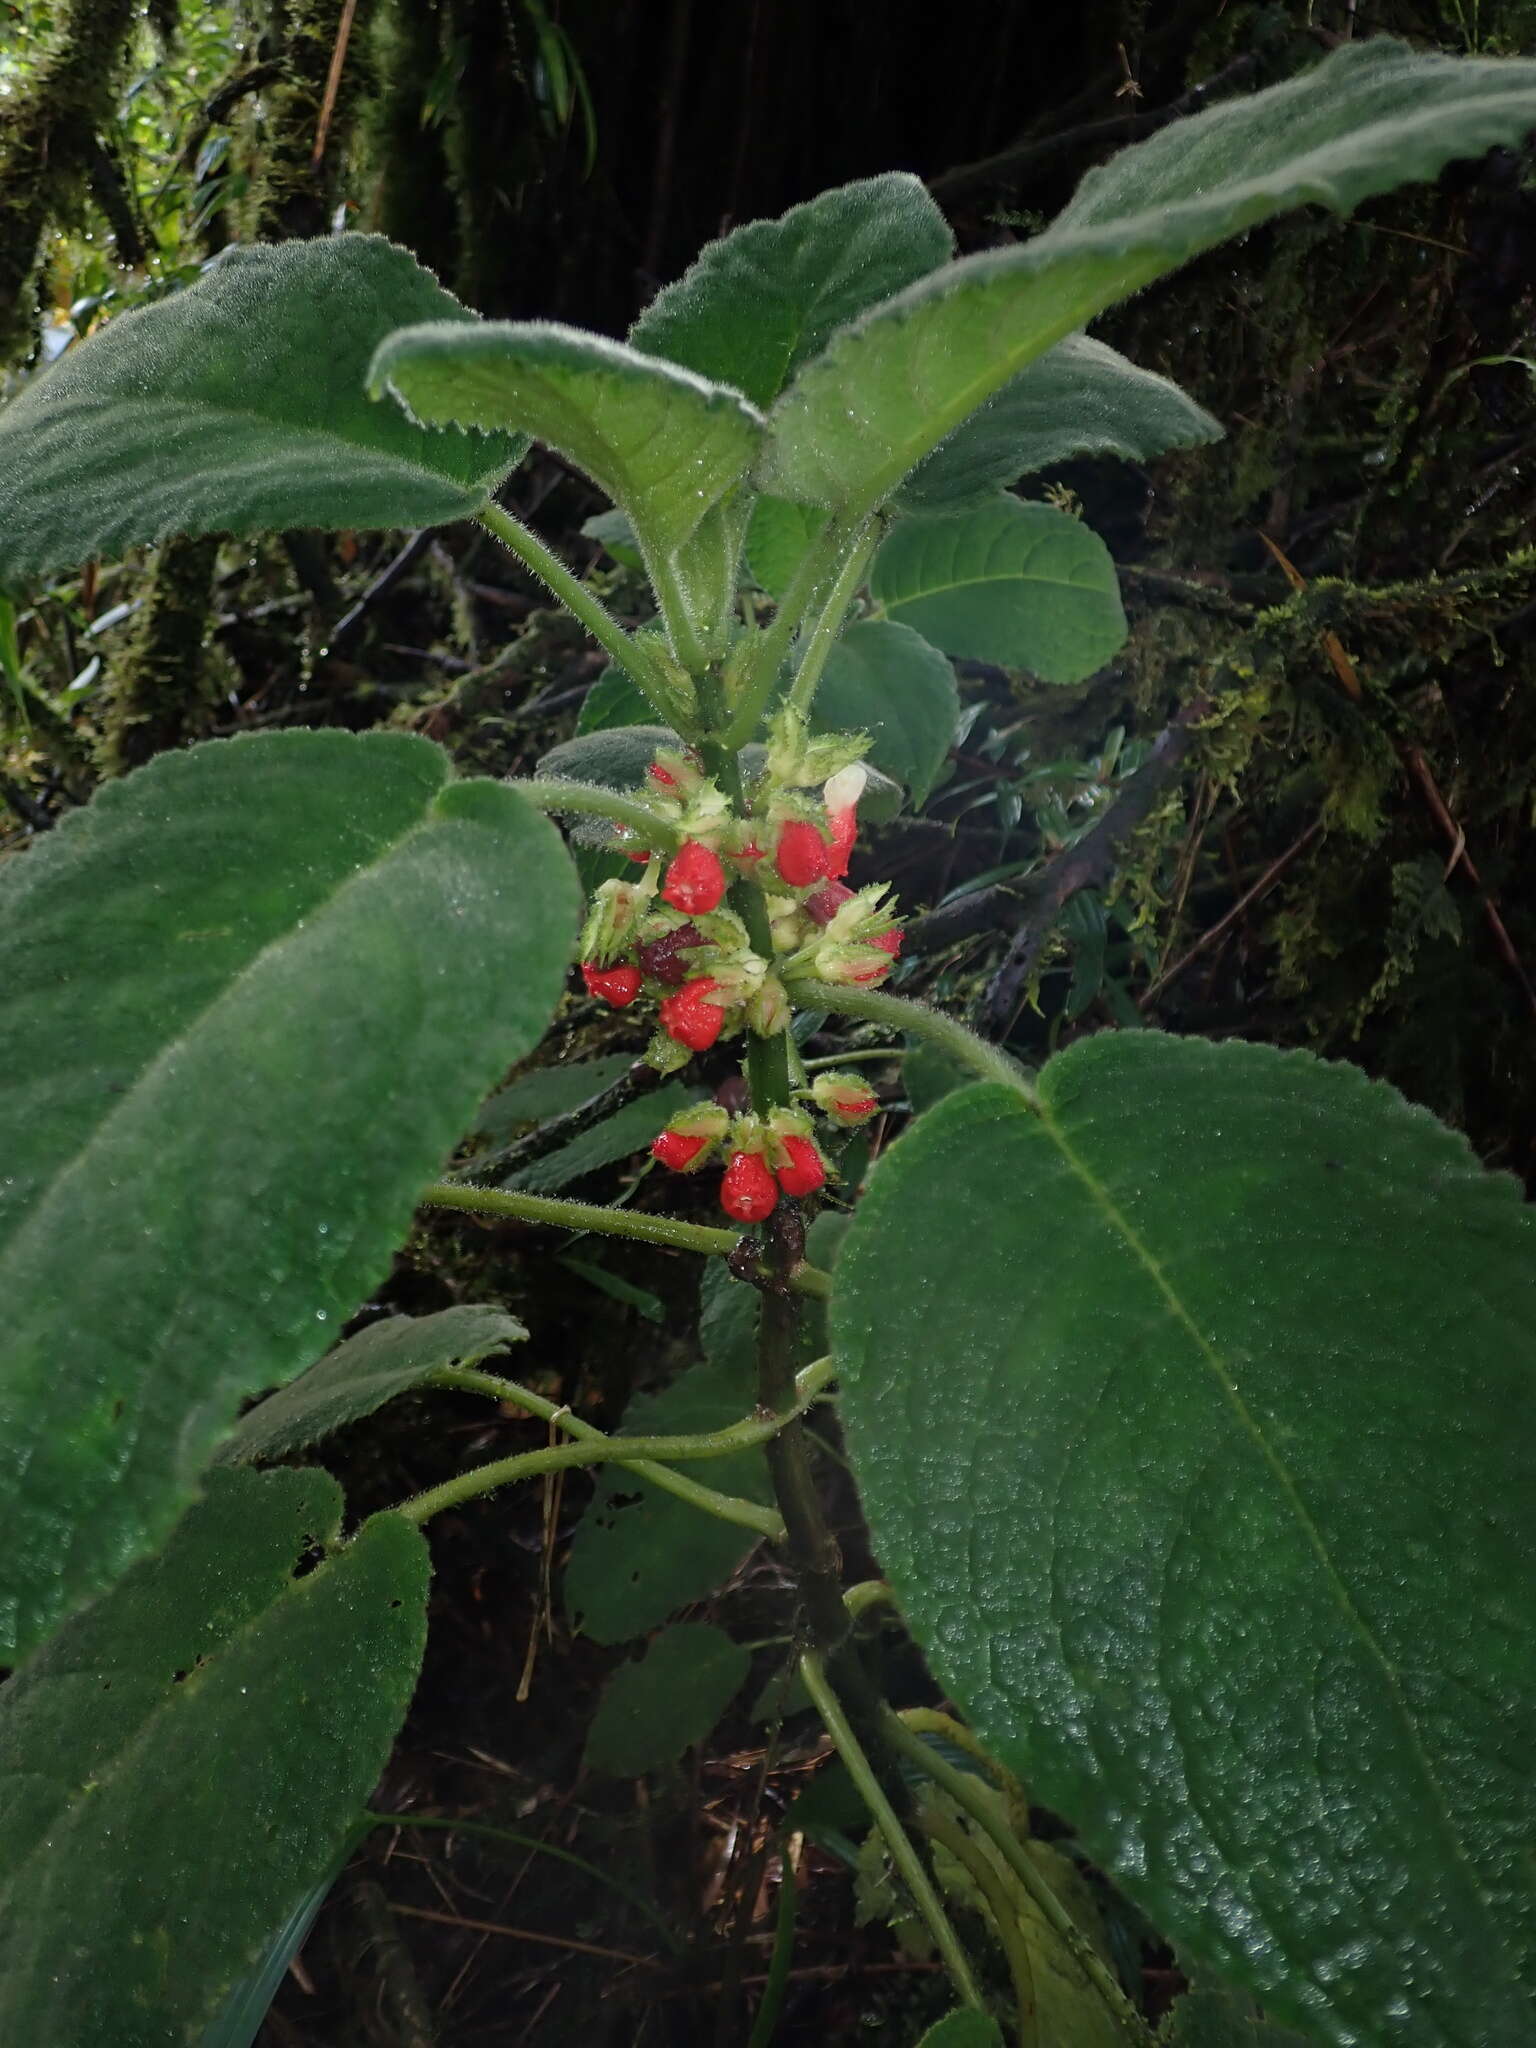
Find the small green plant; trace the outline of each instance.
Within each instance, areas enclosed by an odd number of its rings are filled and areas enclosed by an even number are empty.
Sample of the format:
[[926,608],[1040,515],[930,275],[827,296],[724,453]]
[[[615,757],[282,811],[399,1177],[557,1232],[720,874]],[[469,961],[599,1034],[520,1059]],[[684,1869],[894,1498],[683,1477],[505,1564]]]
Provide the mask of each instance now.
[[[903,923],[889,888],[844,880],[860,824],[934,781],[957,715],[951,655],[993,660],[1068,687],[1104,666],[1125,636],[1111,560],[1080,520],[1005,487],[1074,451],[1150,455],[1219,431],[1185,395],[1078,332],[1096,314],[1200,252],[1305,202],[1343,209],[1536,127],[1536,63],[1444,60],[1381,42],[1346,46],[1306,77],[1173,126],[1091,174],[1059,220],[1021,246],[956,261],[943,217],[910,177],[864,180],[712,244],[620,343],[560,326],[479,322],[388,242],[361,236],[230,251],[195,287],[107,324],[0,413],[0,573],[12,581],[171,534],[483,522],[582,620],[613,663],[585,729],[521,784],[455,779],[440,749],[404,734],[290,731],[192,748],[110,785],[0,874],[0,1297],[0,1651],[21,1663],[0,1701],[0,2035],[17,2043],[195,2042],[259,2004],[274,1951],[346,1853],[410,1696],[423,1646],[431,1516],[521,1478],[606,1462],[717,1537],[698,1584],[647,1589],[579,1543],[571,1574],[603,1640],[651,1629],[764,1537],[782,1546],[799,1593],[799,1673],[876,1825],[860,1889],[948,1966],[960,2007],[931,2041],[1148,2042],[1073,1865],[1027,1833],[1028,1802],[1049,1805],[1201,1973],[1164,2039],[1282,2042],[1248,2004],[1334,2043],[1511,2044],[1530,2037],[1536,1907],[1526,1813],[1535,1723],[1532,1227],[1513,1183],[1388,1089],[1303,1055],[1126,1030],[1083,1039],[1032,1076],[957,1020],[892,993]],[[424,1203],[622,1234],[710,1260],[705,1349],[745,1307],[757,1382],[735,1414],[704,1386],[612,1437],[482,1365],[527,1334],[494,1304],[379,1325],[331,1349]],[[680,1089],[652,1151],[663,1169],[720,1176],[718,1225],[437,1178],[489,1091],[540,1042],[575,958],[594,997],[652,1019],[651,1064],[681,1077],[701,1050],[739,1047],[743,1079],[722,1103]],[[545,1415],[564,1440],[454,1477],[349,1531],[331,1478],[269,1463],[428,1383]],[[794,1027],[811,1012],[890,1024],[962,1076],[879,1161],[842,1241],[818,1259],[816,1204],[874,1098],[859,1070],[806,1063]],[[645,564],[657,623],[632,633],[494,496],[532,437],[562,452],[612,499],[604,537]],[[742,1684],[745,1654],[716,1631],[680,1624],[623,1671],[589,1738],[594,1768],[644,1769],[654,1726],[692,1740]],[[812,1482],[802,1417],[834,1387],[886,1584],[843,1591]],[[967,1721],[893,1714],[861,1662],[855,1623],[871,1604],[896,1607]],[[572,1107],[520,1080],[509,1126]],[[808,1359],[801,1308],[827,1302],[829,1349]],[[956,1919],[996,1944],[995,1994]],[[570,820],[588,889],[550,816]]]

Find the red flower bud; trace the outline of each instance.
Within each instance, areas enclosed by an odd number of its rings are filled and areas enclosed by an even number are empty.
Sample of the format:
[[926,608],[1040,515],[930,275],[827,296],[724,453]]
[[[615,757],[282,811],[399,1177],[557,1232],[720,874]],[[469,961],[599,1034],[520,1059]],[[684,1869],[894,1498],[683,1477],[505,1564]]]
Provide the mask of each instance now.
[[649,766],[647,771],[649,779],[661,790],[671,794],[677,793],[681,787],[677,778],[667,767],[654,760]]
[[691,1136],[669,1129],[659,1134],[650,1148],[653,1155],[661,1165],[675,1171],[687,1171],[700,1152],[712,1141],[706,1136]]
[[720,1005],[707,999],[719,984],[711,977],[701,977],[687,983],[660,1005],[660,1023],[667,1035],[696,1053],[708,1049],[719,1036],[724,1024],[724,1011]]
[[780,830],[776,850],[776,864],[779,875],[790,887],[808,886],[827,874],[828,849],[815,825],[802,820],[791,819],[785,821]]
[[[899,929],[893,928],[885,932],[871,936],[861,942],[870,947],[890,955],[893,960],[900,952],[903,935]],[[885,965],[873,966],[861,973],[854,973],[849,976],[850,983],[857,985],[867,985],[883,980],[890,970]]]
[[620,965],[604,969],[582,964],[581,972],[588,993],[601,998],[615,1008],[624,1008],[633,1002],[640,992],[642,978],[639,968],[629,965]]
[[808,915],[819,925],[824,927],[829,923],[843,904],[851,900],[854,893],[841,880],[831,879],[806,899],[804,907]]
[[860,1075],[824,1072],[816,1076],[810,1091],[815,1104],[835,1123],[847,1128],[858,1127],[874,1115],[879,1106],[877,1097]]
[[806,1137],[786,1134],[779,1142],[788,1156],[787,1163],[777,1170],[778,1185],[788,1196],[800,1198],[813,1194],[824,1184],[826,1177],[825,1167],[814,1143]]
[[739,1152],[732,1155],[722,1179],[720,1194],[723,1210],[736,1221],[752,1223],[761,1221],[771,1214],[778,1202],[779,1190],[762,1154]]
[[711,848],[699,841],[687,841],[673,859],[661,891],[663,899],[684,914],[691,916],[707,914],[717,907],[725,893],[726,876],[718,856]]

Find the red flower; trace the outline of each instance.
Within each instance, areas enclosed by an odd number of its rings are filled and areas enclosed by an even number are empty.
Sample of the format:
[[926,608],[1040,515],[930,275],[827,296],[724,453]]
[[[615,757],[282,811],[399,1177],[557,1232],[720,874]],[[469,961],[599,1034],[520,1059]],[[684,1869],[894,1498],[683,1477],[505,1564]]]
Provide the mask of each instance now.
[[777,871],[785,883],[796,888],[810,885],[827,875],[828,849],[816,827],[807,821],[791,819],[784,822],[779,833],[776,850]]
[[857,821],[854,806],[849,806],[841,810],[829,813],[829,823],[833,841],[827,853],[826,872],[830,877],[839,878],[846,874],[857,833]]
[[777,1182],[783,1192],[792,1197],[803,1198],[816,1192],[825,1182],[826,1170],[814,1143],[806,1137],[786,1134],[779,1142],[788,1156],[787,1163],[777,1169]]
[[642,978],[639,968],[629,965],[621,965],[604,969],[582,964],[581,973],[588,993],[601,998],[616,1008],[624,1008],[633,1002],[640,992]]
[[691,1136],[669,1129],[659,1134],[652,1144],[651,1152],[660,1164],[674,1171],[687,1171],[700,1152],[712,1141],[705,1135]]
[[639,963],[646,974],[672,988],[679,988],[688,978],[686,952],[706,943],[702,935],[689,926],[683,926],[643,945],[638,950]]
[[711,848],[699,841],[687,841],[673,859],[660,893],[665,901],[684,914],[691,916],[707,914],[717,907],[725,893],[726,875],[718,856]]
[[820,926],[828,925],[842,905],[852,899],[854,893],[841,880],[831,879],[806,899],[804,907],[809,916]]
[[731,1157],[722,1179],[720,1194],[723,1210],[736,1221],[754,1223],[764,1220],[777,1206],[779,1190],[764,1158],[758,1153],[737,1152]]
[[708,1049],[719,1036],[724,1024],[724,1011],[720,1005],[707,999],[719,985],[712,977],[699,977],[687,983],[660,1004],[660,1020],[663,1032],[696,1053]]

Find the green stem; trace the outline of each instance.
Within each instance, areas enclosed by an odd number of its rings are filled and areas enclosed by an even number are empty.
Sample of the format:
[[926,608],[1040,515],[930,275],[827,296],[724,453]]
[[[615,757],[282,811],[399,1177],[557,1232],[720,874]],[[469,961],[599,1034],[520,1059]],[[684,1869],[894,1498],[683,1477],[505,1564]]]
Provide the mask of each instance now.
[[878,1580],[865,1580],[857,1583],[844,1591],[843,1598],[851,1621],[857,1622],[873,1609],[886,1605],[899,1614],[893,1590],[886,1582]]
[[496,503],[490,501],[477,514],[480,523],[522,561],[543,584],[585,625],[590,633],[631,678],[668,723],[677,715],[671,694],[649,654],[617,622],[588,587],[524,525]]
[[536,807],[550,813],[578,812],[606,818],[626,826],[639,842],[661,851],[674,852],[682,840],[679,832],[640,800],[599,785],[554,779],[511,780],[510,786]]
[[963,2004],[982,2011],[985,2007],[963,1948],[917,1850],[900,1823],[825,1676],[820,1657],[808,1652],[800,1658],[800,1671],[808,1693],[826,1725],[830,1738],[881,1832],[890,1855],[939,1950]]
[[829,654],[839,635],[847,609],[862,579],[879,536],[878,525],[872,520],[865,531],[858,536],[834,583],[803,652],[800,664],[786,700],[803,714],[809,712]]
[[972,1758],[983,1771],[996,1782],[1000,1790],[1023,1811],[1027,1811],[1028,1799],[1025,1787],[1007,1768],[985,1748],[971,1728],[935,1708],[901,1709],[899,1717],[909,1732],[920,1737],[925,1734],[935,1735]]
[[802,1062],[803,1070],[807,1073],[839,1068],[847,1064],[889,1061],[899,1061],[906,1056],[906,1048],[900,1046],[856,1050],[843,1053],[816,1057]]
[[707,668],[707,656],[696,632],[676,572],[675,563],[659,549],[645,549],[644,554],[646,572],[673,654],[684,670],[697,679]]
[[927,1005],[876,990],[795,979],[790,993],[797,1003],[881,1023],[927,1041],[982,1079],[1008,1086],[1022,1094],[1033,1108],[1040,1106],[1033,1082],[1012,1059],[968,1029],[965,1025]]
[[691,1461],[726,1455],[765,1443],[818,1400],[837,1373],[833,1361],[825,1356],[796,1375],[792,1405],[784,1415],[748,1417],[714,1432],[651,1438],[611,1436],[521,1384],[470,1368],[446,1367],[430,1375],[429,1384],[477,1393],[512,1404],[566,1431],[576,1442],[520,1454],[476,1468],[416,1497],[397,1510],[419,1522],[442,1509],[523,1478],[572,1465],[612,1462],[620,1464],[703,1511],[777,1541],[784,1535],[783,1519],[768,1508],[717,1491],[672,1470],[655,1459]]
[[[437,1183],[422,1191],[421,1205],[510,1218],[578,1231],[591,1231],[639,1240],[707,1255],[730,1256],[741,1243],[741,1233],[571,1200],[465,1185]],[[792,1290],[818,1299],[830,1296],[831,1276],[810,1264],[800,1263],[787,1276]]]
[[746,2048],[771,2048],[787,1988],[794,1950],[797,1892],[794,1872],[790,1862],[785,1838],[781,1835],[779,1844],[780,1864],[780,1887],[773,1945],[766,1980]]
[[954,1799],[996,1846],[1017,1879],[1123,2029],[1144,2048],[1151,2042],[1151,2034],[1101,1957],[1072,1918],[1022,1843],[972,1775],[958,1770],[908,1728],[899,1715],[887,1710],[884,1729],[892,1745]]
[[805,554],[779,602],[775,618],[758,641],[744,679],[731,721],[721,738],[724,746],[733,751],[748,742],[755,734],[800,621],[830,577],[836,574],[848,549],[864,525],[866,515],[861,511],[853,520],[837,514]]

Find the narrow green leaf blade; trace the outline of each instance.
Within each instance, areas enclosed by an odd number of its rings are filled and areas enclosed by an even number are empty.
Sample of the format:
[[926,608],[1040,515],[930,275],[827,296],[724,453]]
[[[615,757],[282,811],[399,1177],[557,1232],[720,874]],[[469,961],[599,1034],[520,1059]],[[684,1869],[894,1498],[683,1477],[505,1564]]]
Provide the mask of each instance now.
[[674,1115],[699,1098],[702,1091],[672,1080],[640,1096],[554,1151],[534,1161],[501,1184],[507,1187],[536,1193],[558,1191],[583,1177],[646,1150]]
[[194,747],[110,785],[0,874],[0,1027],[8,1058],[0,1084],[0,1296],[0,1501],[10,1538],[0,1562],[0,1644],[22,1646],[166,1536],[245,1397],[293,1377],[379,1280],[417,1202],[494,1081],[537,1042],[559,998],[579,919],[578,887],[557,832],[507,785],[452,780],[442,751],[408,735],[294,731]]
[[630,1055],[619,1053],[590,1060],[557,1062],[530,1069],[491,1095],[481,1107],[473,1125],[477,1134],[503,1141],[516,1129],[569,1113],[608,1088],[635,1064]]
[[904,785],[914,808],[924,803],[952,742],[960,709],[953,666],[928,640],[905,624],[867,620],[849,628],[831,650],[813,706],[813,724],[821,731],[866,731],[874,742],[868,759],[885,774]]
[[373,1413],[388,1400],[421,1384],[431,1374],[450,1365],[473,1366],[491,1354],[526,1339],[526,1327],[503,1311],[487,1306],[463,1305],[420,1318],[391,1317],[372,1325],[340,1344],[290,1385],[274,1393],[247,1414],[218,1454],[218,1463],[245,1463],[281,1457],[318,1441],[348,1423]]
[[1061,342],[1014,377],[916,467],[897,493],[896,504],[912,511],[954,510],[994,496],[999,488],[1078,456],[1107,455],[1142,463],[1167,450],[1213,442],[1223,435],[1222,425],[1170,380],[1135,365],[1102,343],[1079,334]]
[[929,275],[833,336],[821,356],[806,364],[775,405],[759,481],[764,489],[792,499],[836,507],[871,507],[886,498],[915,465],[1020,370],[1110,306],[1193,257],[1279,213],[1310,203],[1345,212],[1401,184],[1432,179],[1449,162],[1520,142],[1536,122],[1536,61],[1451,58],[1377,39],[1346,43],[1309,72],[1249,98],[1229,101],[1166,128],[1090,173],[1059,220],[1024,246],[972,256]]
[[1473,2043],[1522,2039],[1529,2027],[1536,1917],[1525,1819],[1536,1725],[1536,1227],[1512,1180],[1484,1173],[1463,1140],[1353,1069],[1237,1042],[1216,1046],[1130,1031],[1080,1042],[1041,1074],[1039,1115],[1006,1088],[969,1088],[932,1108],[878,1167],[837,1266],[833,1320],[848,1438],[882,1563],[918,1636],[983,1735],[1181,1946],[1253,1991],[1267,2009],[1338,2042]]
[[593,479],[626,515],[641,546],[673,553],[683,546],[708,512],[752,467],[762,439],[763,416],[738,392],[601,336],[551,323],[460,323],[439,321],[405,328],[381,343],[368,374],[369,389],[376,397],[390,390],[421,422],[524,431],[568,457]]
[[430,320],[473,330],[477,319],[400,248],[379,237],[351,234],[269,247],[232,247],[189,289],[120,317],[68,353],[0,412],[0,582],[50,571],[178,534],[251,533],[292,528],[423,527],[471,515],[518,460],[527,442],[502,433],[444,436],[368,402],[363,381],[378,342],[402,324]]
[[951,515],[927,515],[899,521],[880,548],[871,570],[870,591],[892,621],[911,627],[948,654],[1026,670],[1043,680],[1063,684],[1079,682],[1104,666],[1124,643],[1127,629],[1113,562],[1101,538],[1089,526],[1052,506],[998,495],[977,508]]
[[586,1767],[617,1776],[636,1777],[669,1764],[711,1733],[751,1668],[749,1652],[713,1625],[684,1622],[669,1627],[650,1643],[641,1659],[620,1666],[608,1683],[590,1727],[585,1753]]
[[323,1473],[219,1473],[158,1558],[137,1565],[112,1591],[76,1617],[0,1694],[0,2038],[81,2048],[121,2048],[125,2042],[195,2043],[231,1987],[257,1962],[270,1936],[334,1863],[385,1760],[413,1688],[424,1642],[428,1557],[420,1532],[399,1517],[376,1517],[352,1543],[301,1578],[292,1576],[307,1548],[334,1541],[342,1512],[339,1488]]
[[633,347],[739,389],[760,406],[771,404],[800,363],[816,355],[838,328],[949,260],[955,245],[946,220],[919,180],[907,173],[887,173],[830,190],[774,219],[752,222],[707,245],[683,277],[663,290],[636,322],[629,337]]

